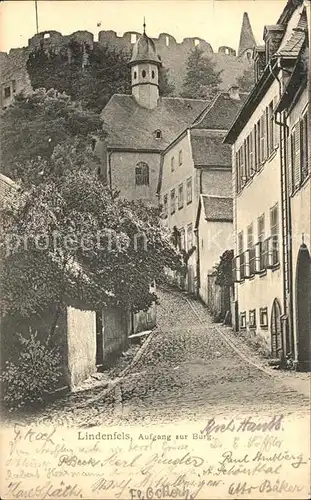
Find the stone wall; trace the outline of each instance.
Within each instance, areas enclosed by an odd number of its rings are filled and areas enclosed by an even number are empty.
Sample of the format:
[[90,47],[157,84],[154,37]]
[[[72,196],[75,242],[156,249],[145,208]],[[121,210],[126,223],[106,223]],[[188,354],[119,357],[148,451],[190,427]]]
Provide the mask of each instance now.
[[[13,86],[12,81],[16,82],[16,89],[14,93],[32,89],[26,68],[26,64],[30,51],[40,47],[51,48],[57,53],[63,48],[67,47],[70,41],[75,41],[92,49],[94,43],[107,44],[113,47],[130,51],[140,33],[136,32],[127,32],[122,36],[117,36],[116,32],[110,30],[100,31],[98,35],[98,42],[94,42],[94,35],[87,31],[78,31],[66,36],[55,30],[51,30],[36,34],[29,39],[27,47],[11,49],[9,53],[0,53],[0,61],[2,69],[0,77],[1,87],[1,107],[8,105],[12,101]],[[204,53],[208,54],[216,65],[216,69],[222,71],[221,77],[223,81],[220,87],[226,90],[243,72],[250,62],[247,58],[236,56],[236,52],[232,47],[222,46],[215,52],[209,43],[201,38],[195,37],[185,38],[179,44],[174,37],[167,33],[161,33],[158,38],[153,38],[158,52],[165,67],[170,69],[169,78],[175,86],[175,94],[179,95],[181,91],[182,81],[185,74],[187,61],[190,51],[196,46],[202,48]],[[12,85],[12,91],[10,99],[4,99],[4,86]]]
[[68,361],[69,383],[71,388],[76,386],[91,375],[96,372],[96,315],[94,311],[82,310],[70,306],[67,309],[67,333],[68,355]]

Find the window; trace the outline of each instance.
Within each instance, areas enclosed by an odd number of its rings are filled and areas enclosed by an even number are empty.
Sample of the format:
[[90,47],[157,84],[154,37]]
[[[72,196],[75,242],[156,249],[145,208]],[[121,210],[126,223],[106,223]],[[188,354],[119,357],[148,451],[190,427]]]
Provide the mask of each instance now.
[[175,189],[172,189],[171,192],[171,214],[174,214],[176,209],[176,204],[175,193]]
[[253,130],[249,136],[249,166],[250,174],[251,178],[254,174],[255,172],[254,151],[254,132]]
[[240,315],[240,329],[246,329],[246,312],[241,312]]
[[135,171],[135,175],[136,185],[149,185],[149,169],[148,165],[144,162],[139,162],[136,167]]
[[278,203],[270,209],[270,227],[271,241],[269,251],[269,261],[270,259],[269,265],[272,266],[276,265],[279,261],[279,250],[278,245],[279,237],[278,239],[279,231],[279,225],[278,216],[279,218],[278,209]]
[[162,134],[161,129],[160,131],[159,129],[155,131],[155,135],[156,139],[160,139],[162,138]]
[[137,73],[138,72],[134,71],[134,79],[137,79]]
[[239,234],[238,232],[238,252],[240,263],[240,277],[242,281],[245,277],[245,255],[243,251],[244,249],[244,234],[242,230]]
[[243,172],[242,155],[242,148],[240,148],[237,153],[236,156],[236,186],[237,192],[238,194],[241,190],[243,186],[242,185],[242,178],[244,174]]
[[187,179],[187,194],[186,192],[187,200],[187,204],[191,203],[192,201],[192,177],[191,177]]
[[249,328],[256,328],[256,311],[254,308],[253,310],[249,310]]
[[292,189],[294,192],[296,188],[299,187],[300,183],[300,140],[299,136],[300,128],[296,126],[292,128],[291,137],[291,158],[292,180]]
[[184,184],[180,184],[178,190],[178,208],[181,209],[183,208],[184,202],[183,185]]
[[257,130],[256,139],[256,170],[258,170],[260,169],[261,159],[261,149],[260,145],[261,139],[261,122],[260,119],[257,123],[256,132]]
[[165,38],[165,42],[167,47],[169,46],[169,38],[167,35]]
[[165,218],[168,216],[168,196],[166,193],[163,198],[163,214]]
[[274,122],[273,105],[273,101],[269,104],[268,111],[268,156],[273,152],[275,143],[274,134],[275,133],[274,126]]
[[247,240],[248,256],[249,272],[249,276],[253,276],[255,273],[255,251],[253,235],[253,223],[252,223],[248,226],[247,231]]
[[307,112],[306,112],[300,122],[300,152],[301,174],[301,182],[305,181],[304,180],[308,175],[309,166],[308,163],[308,143],[309,139],[308,134],[308,116]]
[[44,35],[44,39],[49,39],[50,37],[50,33],[45,33]]
[[146,71],[144,70],[142,70],[142,77],[145,78],[146,76]]
[[11,95],[11,90],[10,86],[6,87],[4,89],[4,98],[9,98]]
[[262,117],[260,119],[260,164],[262,164],[264,162],[265,158],[265,145],[266,147],[265,140],[265,117],[263,114]]
[[183,161],[183,154],[181,149],[179,152],[179,165],[182,165]]
[[16,93],[16,80],[12,80],[12,92],[15,93]]
[[151,75],[152,73],[152,79],[156,78],[155,77],[155,72],[153,69]]
[[137,38],[136,34],[132,33],[131,36],[131,44],[137,43],[136,42]]
[[188,251],[192,248],[193,244],[193,238],[192,223],[191,223],[187,225],[187,249]]
[[265,236],[265,221],[264,214],[258,218],[257,223],[257,228],[258,240],[256,258],[256,272],[260,272],[265,269],[264,262],[263,251],[263,247]]
[[185,232],[184,228],[182,228],[179,230],[180,236],[180,249],[183,250],[184,250],[186,245],[185,244]]
[[194,44],[196,47],[200,45],[200,40],[199,39],[195,39],[194,42]]
[[175,159],[173,156],[171,159],[171,172],[175,171]]
[[267,307],[263,307],[259,309],[259,315],[260,327],[263,328],[267,328],[268,326],[268,309]]

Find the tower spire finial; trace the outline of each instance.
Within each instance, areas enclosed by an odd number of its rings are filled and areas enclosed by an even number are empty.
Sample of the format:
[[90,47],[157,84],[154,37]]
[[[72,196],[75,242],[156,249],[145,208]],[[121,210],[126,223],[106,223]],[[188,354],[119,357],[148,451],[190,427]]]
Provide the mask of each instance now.
[[143,34],[146,34],[146,26],[145,17],[144,15],[143,29]]

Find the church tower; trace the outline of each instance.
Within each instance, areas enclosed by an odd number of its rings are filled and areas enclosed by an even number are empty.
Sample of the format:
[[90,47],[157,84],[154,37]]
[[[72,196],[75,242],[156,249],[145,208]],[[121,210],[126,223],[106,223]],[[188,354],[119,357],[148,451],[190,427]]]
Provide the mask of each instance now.
[[157,106],[159,95],[159,69],[161,65],[161,60],[157,54],[155,44],[152,39],[147,36],[145,30],[145,22],[144,25],[144,31],[135,44],[133,48],[132,57],[130,61],[131,71],[131,78],[132,94],[139,105],[148,109],[153,109]]
[[244,57],[251,60],[252,53],[252,49],[256,46],[256,42],[253,33],[250,22],[247,12],[244,12],[240,37],[238,52],[238,57]]

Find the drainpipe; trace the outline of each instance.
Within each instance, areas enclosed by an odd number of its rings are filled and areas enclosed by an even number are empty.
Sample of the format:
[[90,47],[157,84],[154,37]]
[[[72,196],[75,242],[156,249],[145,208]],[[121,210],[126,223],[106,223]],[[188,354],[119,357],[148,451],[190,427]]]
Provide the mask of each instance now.
[[[289,340],[290,346],[285,346],[290,349],[295,356],[294,350],[293,321],[293,301],[292,294],[293,290],[292,247],[292,232],[291,209],[291,200],[288,193],[287,150],[288,132],[289,128],[286,122],[286,117],[282,113],[279,121],[277,120],[275,114],[275,123],[281,127],[280,132],[280,149],[281,183],[281,205],[282,215],[285,213],[285,227],[282,216],[282,228],[283,245],[286,241],[287,257],[287,263],[285,267],[284,254],[283,255],[283,301],[284,313],[288,316]],[[279,57],[272,69],[270,62],[269,65],[270,72],[279,85],[279,96],[281,99],[282,93],[282,85],[280,79],[277,74],[273,73],[275,68],[282,69]],[[286,288],[286,278],[287,276],[288,290]],[[284,142],[282,142],[282,133],[284,138]]]

